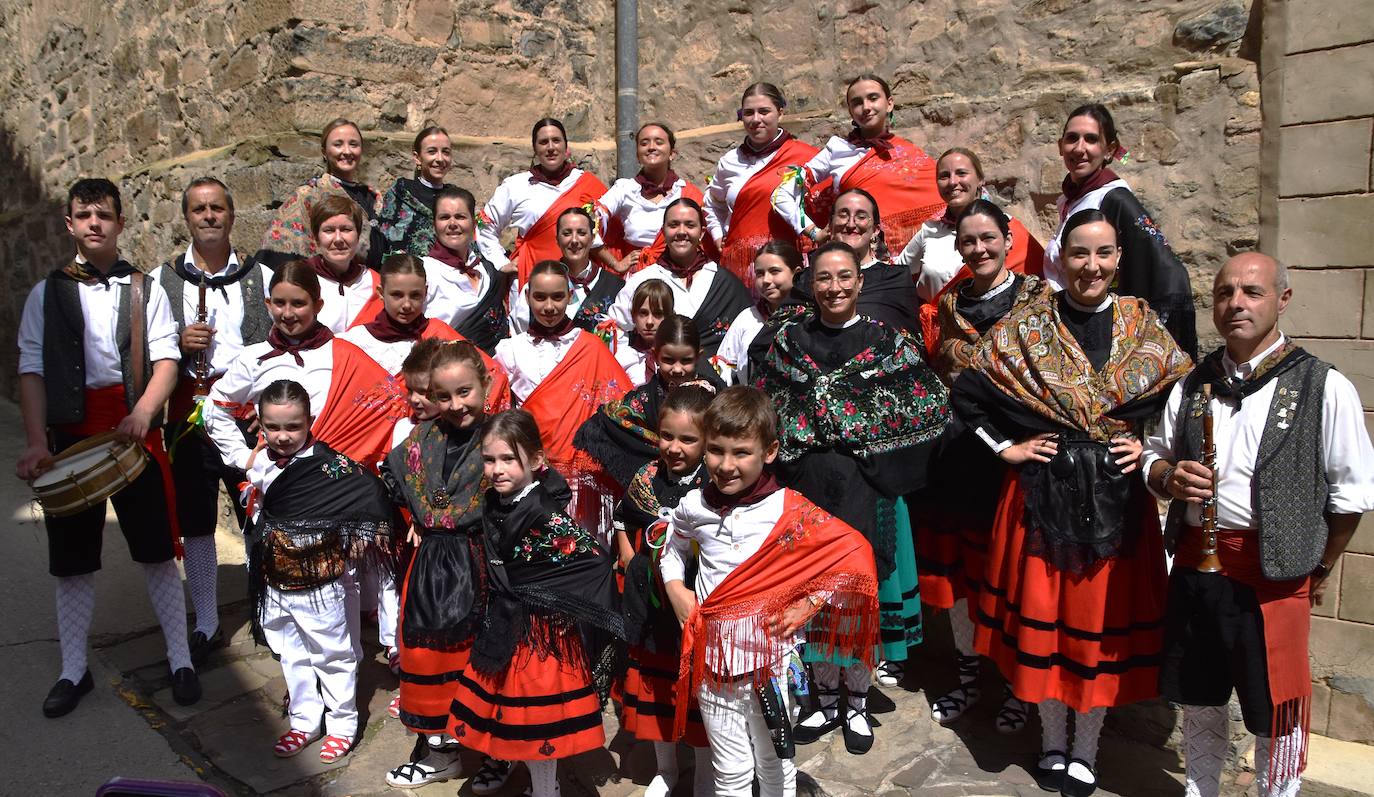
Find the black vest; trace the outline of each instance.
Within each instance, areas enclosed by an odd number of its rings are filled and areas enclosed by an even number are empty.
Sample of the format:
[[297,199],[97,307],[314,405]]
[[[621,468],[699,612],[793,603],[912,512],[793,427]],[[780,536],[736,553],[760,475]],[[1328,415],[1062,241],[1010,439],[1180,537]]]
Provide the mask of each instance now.
[[[243,316],[240,326],[240,335],[245,346],[264,341],[273,324],[263,299],[265,295],[260,269],[256,260],[249,258],[240,264],[239,272],[227,279],[220,279],[216,284],[225,286],[226,290],[236,285],[243,303]],[[172,314],[181,330],[194,320],[185,318],[184,295],[188,281],[179,273],[185,264],[185,253],[162,265],[159,281],[168,296]]]

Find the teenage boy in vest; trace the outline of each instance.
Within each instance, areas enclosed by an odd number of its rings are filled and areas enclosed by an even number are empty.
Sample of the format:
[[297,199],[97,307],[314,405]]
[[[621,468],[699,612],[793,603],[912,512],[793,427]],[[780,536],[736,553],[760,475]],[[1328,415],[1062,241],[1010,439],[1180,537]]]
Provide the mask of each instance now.
[[[245,474],[225,465],[217,448],[206,437],[203,427],[189,420],[196,409],[194,390],[197,370],[203,359],[209,387],[246,346],[265,340],[272,323],[264,301],[271,273],[249,257],[241,261],[229,242],[235,219],[233,197],[222,182],[209,176],[193,180],[182,194],[182,212],[192,241],[185,251],[150,274],[168,294],[170,310],[180,332],[181,376],[169,402],[167,438],[177,499],[177,517],[184,540],[186,577],[197,621],[189,642],[193,662],[199,667],[212,650],[224,644],[218,616],[216,531],[220,482],[234,498]],[[205,283],[206,322],[197,322],[201,281]],[[240,526],[243,522],[242,508],[233,500]]]
[[[870,663],[878,639],[877,576],[871,547],[862,534],[792,490],[781,488],[770,470],[779,450],[776,410],[766,394],[755,388],[736,386],[721,392],[704,415],[705,463],[711,483],[686,495],[672,514],[660,566],[665,591],[683,627],[682,657],[675,701],[675,730],[679,735],[685,727],[690,693],[695,690],[710,746],[716,797],[750,797],[756,775],[760,797],[790,797],[796,793],[796,770],[787,751],[790,728],[785,669],[804,625],[808,645]],[[693,588],[683,583],[693,543],[699,547],[699,565]]]
[[[113,430],[123,439],[142,442],[153,459],[136,479],[111,498],[133,560],[142,564],[149,594],[165,638],[175,701],[186,706],[198,701],[201,691],[187,645],[184,594],[174,558],[176,542],[170,509],[170,479],[160,433],[162,409],[175,384],[178,358],[177,333],[164,290],[119,256],[118,239],[124,223],[118,188],[106,179],[82,179],[69,189],[66,223],[78,249],[75,258],[37,283],[26,301],[19,330],[20,396],[27,446],[15,469],[21,479],[32,480],[44,471],[43,459],[89,436]],[[94,684],[87,666],[87,639],[95,603],[94,573],[100,569],[105,507],[102,502],[76,515],[46,518],[51,573],[56,579],[57,614],[62,662],[61,676],[43,703],[44,716],[57,717],[71,712]],[[144,327],[140,335],[132,330],[133,297],[142,288]]]
[[[1276,326],[1291,297],[1286,268],[1268,256],[1250,252],[1229,259],[1215,277],[1213,322],[1226,341],[1173,388],[1157,432],[1146,441],[1145,471],[1150,490],[1171,502],[1165,534],[1175,558],[1169,584],[1161,694],[1182,706],[1188,795],[1217,796],[1229,741],[1227,704],[1233,688],[1238,695],[1246,728],[1256,736],[1255,757],[1259,794],[1296,795],[1305,758],[1311,690],[1308,656],[1311,602],[1320,601],[1330,572],[1349,542],[1363,513],[1374,508],[1374,451],[1363,421],[1360,399],[1349,380],[1293,343]],[[1208,572],[1202,526],[1203,501],[1215,502],[1219,571]],[[1211,384],[1215,472],[1203,465],[1204,385]]]

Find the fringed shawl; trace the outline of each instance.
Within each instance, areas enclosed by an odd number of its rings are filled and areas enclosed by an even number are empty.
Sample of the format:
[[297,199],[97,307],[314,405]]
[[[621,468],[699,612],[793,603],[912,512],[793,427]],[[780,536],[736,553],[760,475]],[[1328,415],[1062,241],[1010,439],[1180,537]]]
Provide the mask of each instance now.
[[[937,348],[933,365],[938,374],[947,385],[952,385],[960,373],[970,365],[983,338],[972,324],[957,310],[957,303],[962,284],[952,284],[951,288],[943,292],[939,298]],[[1048,298],[1050,290],[1049,284],[1037,276],[1020,276],[1012,275],[1011,279],[1021,279],[1020,284],[1010,289],[1016,291],[1008,316],[1014,316],[1028,304]]]

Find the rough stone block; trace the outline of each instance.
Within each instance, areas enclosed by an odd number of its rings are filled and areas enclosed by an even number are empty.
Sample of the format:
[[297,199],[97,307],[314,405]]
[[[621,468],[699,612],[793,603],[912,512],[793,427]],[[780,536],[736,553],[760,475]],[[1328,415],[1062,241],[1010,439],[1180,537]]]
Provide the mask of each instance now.
[[280,56],[296,69],[350,77],[357,77],[379,82],[415,84],[426,78],[439,52],[437,48],[382,36],[358,36],[323,27],[300,26],[285,34],[274,37],[273,44]]
[[247,0],[237,17],[236,24],[239,41],[246,41],[260,33],[284,27],[293,21],[317,21],[335,25],[344,20],[350,20],[360,23],[368,17],[368,3],[364,0]]
[[1333,679],[1326,735],[1346,741],[1366,743],[1374,742],[1374,678],[1350,678]]
[[1362,309],[1365,273],[1363,269],[1322,269],[1304,270],[1294,269],[1289,271],[1290,284],[1294,292],[1283,318],[1283,328],[1289,335],[1338,338],[1342,337],[1355,338],[1360,334],[1360,321]]
[[1290,4],[1286,15],[1285,50],[1289,53],[1363,42],[1374,39],[1374,17],[1366,0],[1324,0],[1319,3]]
[[432,42],[443,43],[447,41],[453,30],[455,20],[452,5],[446,0],[418,0],[411,8],[411,17],[408,29],[421,39]]
[[1363,191],[1367,188],[1367,171],[1365,167],[1369,160],[1372,122],[1370,118],[1284,128],[1280,131],[1279,164],[1279,196],[1314,195]]
[[1343,557],[1341,565],[1342,572],[1341,579],[1337,582],[1340,586],[1340,602],[1337,616],[1342,620],[1366,623],[1374,623],[1374,556],[1347,552]]
[[1327,678],[1374,672],[1374,626],[1348,622],[1315,616],[1312,620],[1310,647],[1313,678]]
[[1312,683],[1313,694],[1310,731],[1315,734],[1326,735],[1331,696],[1331,688],[1324,683]]
[[1374,341],[1312,340],[1302,340],[1304,348],[1332,364],[1353,383],[1362,400],[1362,404],[1366,411],[1374,410]]
[[1374,193],[1368,195],[1279,200],[1277,257],[1289,266],[1320,268],[1331,266],[1374,266],[1374,225],[1369,222],[1374,216]]
[[1343,557],[1338,562],[1328,577],[1321,604],[1314,603],[1311,609],[1312,616],[1317,617],[1336,618],[1339,613],[1339,606],[1341,595]]
[[1374,114],[1374,80],[1368,79],[1374,60],[1374,43],[1357,46],[1286,56],[1283,63],[1285,88],[1280,115],[1282,125],[1322,121]]

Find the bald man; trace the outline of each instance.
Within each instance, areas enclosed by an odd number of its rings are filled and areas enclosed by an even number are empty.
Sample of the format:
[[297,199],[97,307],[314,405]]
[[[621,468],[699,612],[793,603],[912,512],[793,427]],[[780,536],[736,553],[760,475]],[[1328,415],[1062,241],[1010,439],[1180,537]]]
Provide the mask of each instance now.
[[[1297,795],[1304,760],[1311,695],[1308,649],[1311,602],[1320,602],[1326,579],[1354,533],[1362,513],[1374,509],[1374,451],[1364,424],[1360,399],[1349,380],[1287,338],[1277,327],[1292,295],[1285,266],[1267,256],[1251,252],[1231,258],[1218,272],[1213,285],[1213,323],[1226,342],[1173,388],[1156,433],[1145,441],[1144,471],[1150,490],[1170,504],[1164,536],[1175,558],[1169,582],[1161,694],[1182,706],[1189,797],[1216,797],[1228,745],[1227,704],[1233,689],[1238,695],[1246,728],[1255,735],[1258,794]],[[1215,506],[1218,545],[1215,559],[1204,563],[1203,505]],[[1214,422],[1215,473],[1203,464],[1203,420],[1209,408]],[[1213,387],[1210,403],[1202,395],[1203,384]]]

